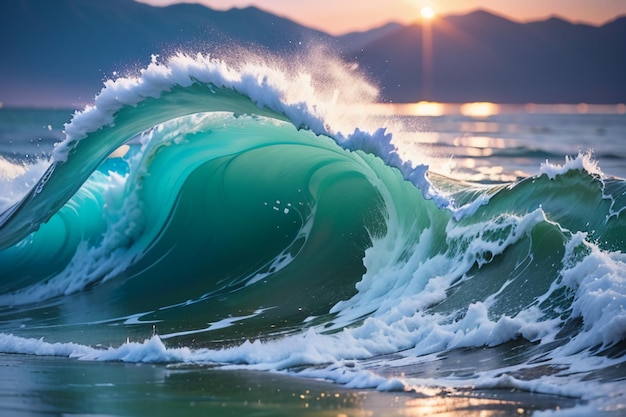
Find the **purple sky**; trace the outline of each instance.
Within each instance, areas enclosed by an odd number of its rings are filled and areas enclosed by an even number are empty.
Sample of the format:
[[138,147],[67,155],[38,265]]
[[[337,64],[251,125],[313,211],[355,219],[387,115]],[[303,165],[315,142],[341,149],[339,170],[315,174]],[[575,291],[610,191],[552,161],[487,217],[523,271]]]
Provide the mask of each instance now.
[[[421,7],[430,6],[437,14],[458,14],[482,8],[511,19],[519,21],[539,20],[555,15],[571,21],[588,23],[598,25],[608,21],[619,15],[626,14],[626,0],[389,0],[385,1],[377,0],[189,0],[186,2],[199,3],[215,9],[224,9],[253,5],[276,14],[286,17],[311,27],[323,30],[332,34],[342,34],[350,31],[367,29],[392,21],[409,23],[419,18]],[[139,0],[145,3],[160,6],[183,2],[180,0]]]

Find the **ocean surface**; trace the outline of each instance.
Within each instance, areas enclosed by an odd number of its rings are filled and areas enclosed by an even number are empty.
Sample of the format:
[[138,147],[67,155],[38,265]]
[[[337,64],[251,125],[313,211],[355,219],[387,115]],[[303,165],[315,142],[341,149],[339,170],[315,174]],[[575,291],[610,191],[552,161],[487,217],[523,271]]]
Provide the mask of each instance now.
[[0,413],[10,415],[333,415],[522,415],[551,416],[626,415],[626,114],[624,106],[556,108],[495,106],[477,102],[478,112],[456,109],[376,105],[376,90],[352,68],[334,60],[291,62],[251,56],[223,61],[206,56],[178,55],[153,62],[136,74],[108,81],[89,106],[79,110],[0,109],[0,385]]

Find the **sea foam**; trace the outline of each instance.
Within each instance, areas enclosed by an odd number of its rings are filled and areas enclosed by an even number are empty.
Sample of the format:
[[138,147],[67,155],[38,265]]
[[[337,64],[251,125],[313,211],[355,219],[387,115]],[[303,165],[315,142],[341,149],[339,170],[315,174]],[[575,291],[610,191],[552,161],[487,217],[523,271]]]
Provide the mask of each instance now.
[[[114,123],[114,114],[126,106],[135,106],[148,98],[156,98],[176,87],[188,87],[196,82],[235,91],[247,97],[260,109],[268,109],[284,117],[297,128],[309,129],[316,134],[329,136],[345,149],[366,151],[378,156],[391,166],[399,169],[407,180],[418,186],[426,198],[433,199],[441,207],[455,208],[453,202],[434,189],[426,176],[429,167],[422,161],[403,161],[392,141],[392,135],[369,120],[367,114],[354,112],[354,102],[363,105],[375,102],[378,91],[350,66],[320,51],[316,51],[302,60],[295,60],[289,63],[273,58],[248,55],[240,62],[230,63],[205,55],[199,54],[193,57],[182,54],[175,55],[160,63],[158,56],[153,56],[151,63],[136,76],[124,77],[106,81],[104,87],[96,97],[93,104],[74,114],[72,121],[65,126],[66,139],[56,144],[52,156],[54,161],[62,162],[67,160],[69,154],[78,141],[84,140],[89,134]],[[301,64],[315,62],[323,56],[326,63],[321,70],[315,65]]]

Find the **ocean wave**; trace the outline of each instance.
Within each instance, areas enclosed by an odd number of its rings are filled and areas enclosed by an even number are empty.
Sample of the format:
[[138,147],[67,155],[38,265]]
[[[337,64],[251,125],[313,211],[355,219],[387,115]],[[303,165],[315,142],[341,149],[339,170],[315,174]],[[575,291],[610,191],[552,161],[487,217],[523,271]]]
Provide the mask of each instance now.
[[[626,331],[625,182],[605,176],[588,154],[566,159],[563,166],[545,163],[538,174],[513,183],[490,185],[467,183],[435,174],[424,161],[404,161],[393,143],[393,133],[353,114],[349,105],[372,99],[374,93],[364,79],[351,80],[346,94],[338,81],[355,77],[350,67],[330,65],[322,74],[256,61],[231,65],[205,56],[176,56],[162,63],[156,59],[136,77],[108,81],[92,106],[73,116],[47,170],[3,162],[2,187],[16,188],[23,175],[37,175],[38,181],[0,215],[0,318],[0,351],[67,356],[81,359],[162,362],[203,362],[250,369],[287,370],[307,376],[327,378],[356,387],[402,389],[420,385],[504,386],[584,397],[587,377],[598,382],[597,370],[622,365]],[[406,377],[386,376],[381,370],[442,360],[454,351],[490,347],[502,363],[487,370],[467,363],[465,378],[444,371]],[[522,353],[509,357],[507,344]],[[146,342],[122,342],[130,337]]]

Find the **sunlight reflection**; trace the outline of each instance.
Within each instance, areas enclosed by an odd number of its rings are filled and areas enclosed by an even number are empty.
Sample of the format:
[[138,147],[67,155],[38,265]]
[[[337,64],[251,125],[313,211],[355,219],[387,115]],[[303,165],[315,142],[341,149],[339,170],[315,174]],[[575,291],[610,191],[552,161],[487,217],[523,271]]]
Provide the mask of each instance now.
[[[495,165],[479,165],[476,159],[467,158],[469,159],[453,159],[447,167],[449,173],[454,175],[454,177],[465,181],[478,182],[512,182],[516,181],[520,178],[528,175],[527,173],[517,170],[510,172],[506,172],[502,166]],[[440,172],[445,175],[448,172]]]
[[494,123],[482,121],[473,121],[469,122],[462,122],[460,125],[461,131],[465,132],[482,133],[496,133],[500,131],[501,127],[498,123]]
[[[477,398],[467,398],[433,397],[435,398],[417,399],[406,401],[406,416],[429,416],[436,415],[442,417],[459,417],[461,411],[480,410],[480,417],[500,416],[504,410],[512,408],[512,402],[493,399]],[[516,411],[519,413],[519,407]]]
[[466,103],[461,106],[460,109],[461,114],[469,117],[480,118],[485,118],[500,113],[500,106],[494,103],[488,102],[476,102],[472,103]]
[[[382,402],[380,395],[370,395],[364,398],[362,405],[363,414],[354,415],[394,415],[412,417],[432,416],[447,417],[456,417],[468,415],[484,417],[491,417],[507,415],[529,415],[531,410],[525,409],[521,403],[512,399],[499,398],[495,395],[484,394],[470,395],[456,395],[452,393],[443,394],[441,391],[433,395],[423,392],[420,386],[420,391],[415,391],[417,397],[412,394],[404,394],[396,396],[391,404]],[[431,391],[427,387],[425,391]],[[335,414],[339,417],[343,414]]]
[[505,149],[508,145],[506,140],[502,138],[497,138],[485,136],[462,136],[454,139],[453,143],[456,148],[460,146],[464,147],[473,148]]
[[477,119],[480,119],[494,115],[515,114],[534,114],[538,113],[551,114],[579,114],[583,112],[590,114],[626,114],[626,104],[622,103],[618,104],[541,104],[532,103],[520,104],[499,104],[488,102],[460,103],[448,103],[429,101],[422,101],[410,103],[376,103],[363,106],[350,106],[351,111],[360,113],[365,112],[372,115],[428,116],[433,117],[447,115],[463,115]]
[[126,144],[124,144],[119,147],[108,156],[109,159],[116,158],[121,158],[125,156],[128,152],[130,150],[130,146]]
[[418,116],[441,116],[445,114],[444,104],[436,102],[420,101],[421,102],[407,104],[406,110],[407,114]]

